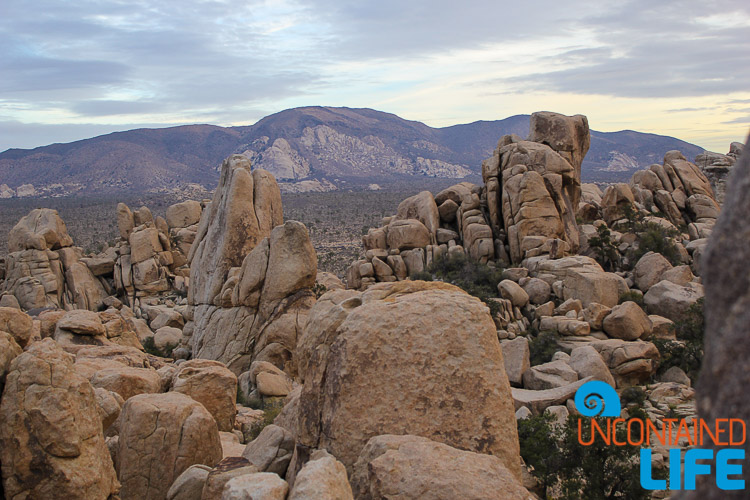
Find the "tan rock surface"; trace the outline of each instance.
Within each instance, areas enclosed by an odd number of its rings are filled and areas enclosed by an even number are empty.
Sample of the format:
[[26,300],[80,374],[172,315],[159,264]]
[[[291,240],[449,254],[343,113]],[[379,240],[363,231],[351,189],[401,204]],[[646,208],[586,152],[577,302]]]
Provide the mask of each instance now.
[[454,286],[437,282],[402,281],[375,285],[359,296],[360,306],[352,296],[349,310],[338,311],[340,321],[331,321],[324,332],[311,330],[303,335],[314,335],[323,341],[311,356],[300,401],[300,430],[297,453],[324,447],[348,468],[352,467],[360,450],[370,437],[385,433],[411,433],[483,453],[494,454],[515,474],[520,475],[516,427],[508,381],[494,324],[485,305]]
[[222,450],[216,423],[206,409],[199,403],[187,396],[176,392],[170,392],[165,394],[144,394],[133,397],[126,402],[121,412],[118,457],[118,477],[122,483],[121,496],[122,500],[135,499],[160,499],[165,497],[172,482],[190,466],[196,464],[204,464],[212,467],[222,459]]
[[102,426],[93,389],[87,380],[75,373],[71,356],[63,352],[53,340],[46,339],[35,343],[11,362],[0,409],[0,461],[3,466],[3,479],[5,495],[9,498],[75,498],[106,499],[120,489],[102,431]]

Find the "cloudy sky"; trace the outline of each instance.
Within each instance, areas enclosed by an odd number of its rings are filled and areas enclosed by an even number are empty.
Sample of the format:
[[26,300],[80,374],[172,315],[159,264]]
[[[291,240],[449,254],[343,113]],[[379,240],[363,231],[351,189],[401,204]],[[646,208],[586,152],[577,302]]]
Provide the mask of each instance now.
[[218,0],[202,1],[180,0],[2,0],[0,7],[0,152],[11,147],[27,148],[144,126],[159,127],[190,123],[244,125],[286,108],[309,105],[370,107],[436,126],[495,119],[540,110],[587,114],[592,128],[603,131],[629,129],[675,136],[715,151],[726,152],[730,141],[744,140],[750,128],[750,4],[745,0],[694,1],[642,0],[551,1],[443,0]]

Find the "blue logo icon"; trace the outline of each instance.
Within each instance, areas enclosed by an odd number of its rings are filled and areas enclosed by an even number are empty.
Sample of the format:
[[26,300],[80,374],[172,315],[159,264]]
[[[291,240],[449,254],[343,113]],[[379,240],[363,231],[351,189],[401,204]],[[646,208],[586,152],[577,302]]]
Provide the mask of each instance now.
[[621,406],[620,399],[614,388],[605,382],[599,381],[589,381],[581,386],[576,392],[574,402],[577,410],[585,417],[619,417],[621,412]]

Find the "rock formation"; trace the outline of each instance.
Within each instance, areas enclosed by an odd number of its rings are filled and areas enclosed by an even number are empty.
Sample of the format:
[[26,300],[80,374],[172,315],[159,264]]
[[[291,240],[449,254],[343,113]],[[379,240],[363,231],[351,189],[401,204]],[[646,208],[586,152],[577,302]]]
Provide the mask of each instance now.
[[[750,228],[750,155],[746,150],[731,174],[724,207],[714,231],[705,256],[705,282],[706,288],[705,311],[706,324],[705,337],[705,355],[697,388],[697,403],[699,415],[712,426],[717,419],[732,418],[750,421],[750,408],[745,392],[750,372],[750,357],[745,340],[750,333],[750,279],[746,270],[744,257],[748,254],[746,234]],[[746,496],[746,491],[724,491],[717,488],[715,478],[716,471],[712,468],[711,477],[698,484],[698,490],[687,495],[688,498],[714,499],[739,498]],[[741,476],[746,482],[750,479],[746,465]],[[746,440],[743,447],[746,455],[750,452],[750,445]],[[735,433],[734,438],[738,441],[743,438]]]
[[82,258],[81,250],[72,246],[74,241],[68,234],[66,226],[55,210],[47,209],[35,209],[20,220],[9,235],[9,253],[6,260],[5,280],[2,284],[2,290],[14,295],[22,308],[27,310],[42,308],[74,308],[98,310],[107,294],[103,282],[95,277]]
[[304,383],[299,405],[299,434],[296,452],[296,467],[303,466],[314,449],[325,448],[351,471],[361,449],[371,437],[390,433],[419,435],[460,448],[497,456],[513,475],[520,477],[517,436],[507,377],[503,369],[503,359],[493,323],[483,303],[453,286],[440,283],[403,282],[377,285],[362,293],[346,291],[330,292],[313,308],[299,347],[299,364]]
[[743,143],[733,142],[730,146],[729,152],[725,155],[717,153],[706,151],[696,156],[695,163],[708,178],[714,192],[716,199],[720,204],[724,203],[726,190],[726,182],[737,161],[742,154],[744,147]]
[[220,183],[213,200],[202,216],[197,234],[189,255],[191,270],[188,300],[192,311],[191,335],[186,342],[192,349],[193,356],[221,361],[238,375],[247,370],[254,359],[261,358],[283,368],[294,350],[298,333],[304,323],[307,311],[314,301],[311,288],[315,282],[317,259],[305,226],[295,221],[283,222],[280,193],[273,176],[262,170],[251,171],[249,161],[241,156],[232,156],[223,163]]
[[5,495],[9,498],[87,498],[104,500],[118,492],[119,486],[102,431],[94,390],[87,380],[75,372],[72,357],[65,353],[51,338],[35,343],[11,362],[0,408],[0,461],[2,465]]

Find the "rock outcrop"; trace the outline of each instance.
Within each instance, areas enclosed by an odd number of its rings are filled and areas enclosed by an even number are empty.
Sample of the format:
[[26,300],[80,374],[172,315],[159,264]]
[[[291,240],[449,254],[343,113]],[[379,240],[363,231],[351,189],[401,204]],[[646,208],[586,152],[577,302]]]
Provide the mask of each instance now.
[[[715,425],[718,419],[732,418],[750,421],[750,407],[745,390],[750,372],[750,354],[746,340],[750,332],[750,275],[745,271],[748,252],[746,233],[750,230],[750,154],[746,150],[733,170],[722,214],[712,235],[704,262],[706,294],[705,303],[705,355],[697,388],[697,405],[699,416],[707,421],[707,425]],[[696,491],[686,495],[691,499],[713,499],[744,498],[746,491],[726,491],[718,489],[715,476],[699,483]],[[735,428],[734,440],[741,442],[745,433]],[[743,467],[742,479],[747,482],[750,478],[747,467]],[[746,439],[743,446],[746,456],[750,451],[750,444]],[[712,468],[712,477],[717,472]]]
[[6,259],[5,280],[0,291],[5,291],[15,296],[20,306],[26,310],[41,308],[73,308],[97,310],[107,295],[104,282],[95,276],[89,268],[82,260],[83,255],[81,249],[72,246],[73,242],[64,223],[55,210],[49,209],[35,209],[20,220],[10,233],[8,243],[10,252]]
[[254,359],[262,354],[282,369],[294,350],[298,334],[305,321],[307,311],[315,300],[311,289],[315,282],[317,267],[317,258],[304,225],[293,221],[283,222],[280,194],[277,184],[271,175],[261,170],[250,171],[250,162],[242,156],[232,156],[224,162],[219,186],[210,205],[203,213],[197,234],[190,252],[191,273],[188,299],[192,313],[191,336],[184,342],[192,348],[193,356],[221,361],[238,375],[247,370]]
[[304,385],[300,400],[299,433],[296,452],[296,467],[303,465],[315,449],[325,448],[351,471],[361,449],[371,437],[387,433],[414,434],[465,449],[497,456],[513,475],[520,477],[517,434],[509,385],[494,325],[486,308],[482,303],[452,285],[416,281],[375,285],[362,294],[349,291],[331,292],[323,296],[313,309],[298,350]]
[[72,356],[66,353],[50,338],[35,343],[10,363],[0,409],[0,460],[2,464],[4,492],[7,498],[87,498],[104,500],[118,492],[119,486],[104,438],[94,390],[87,380],[75,372]]
[[187,396],[176,392],[171,392],[164,394],[143,394],[129,399],[122,408],[119,437],[118,462],[118,478],[122,484],[121,499],[164,499],[172,482],[193,464],[204,464],[212,467],[222,459],[222,451],[217,426],[211,415],[201,404]]
[[461,450],[421,437],[409,435],[382,435],[370,439],[362,451],[355,465],[352,480],[354,494],[357,499],[368,500],[387,498],[417,498],[427,500],[450,500],[460,498],[501,498],[511,500],[528,500],[531,496],[518,479],[498,457]]

